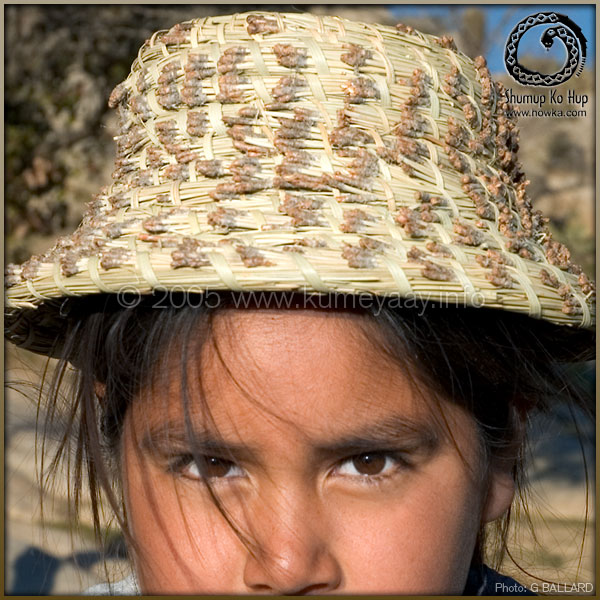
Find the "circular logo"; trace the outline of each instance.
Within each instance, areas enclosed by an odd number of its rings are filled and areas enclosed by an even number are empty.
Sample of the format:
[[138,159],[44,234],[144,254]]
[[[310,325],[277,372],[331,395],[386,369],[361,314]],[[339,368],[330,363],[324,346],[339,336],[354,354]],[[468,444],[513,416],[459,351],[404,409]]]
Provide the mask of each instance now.
[[[574,75],[580,76],[586,60],[587,41],[579,26],[566,16],[555,12],[541,12],[529,16],[518,23],[509,34],[505,47],[504,60],[507,71],[514,80],[523,85],[550,87],[564,83]],[[540,42],[546,50],[550,49],[556,39],[563,43],[567,51],[567,60],[560,70],[552,74],[544,74],[531,70],[519,63],[518,58],[518,47],[523,36],[528,30],[539,25],[549,25],[542,35]]]

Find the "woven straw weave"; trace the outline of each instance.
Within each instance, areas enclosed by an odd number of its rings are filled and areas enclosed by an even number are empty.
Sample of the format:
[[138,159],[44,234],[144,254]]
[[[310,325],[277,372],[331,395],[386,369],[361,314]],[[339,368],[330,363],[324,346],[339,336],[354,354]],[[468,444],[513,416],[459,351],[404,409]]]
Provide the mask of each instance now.
[[19,266],[8,265],[7,324],[14,329],[22,314],[35,315],[31,310],[49,299],[126,290],[147,293],[157,289],[192,290],[287,290],[395,295],[500,308],[559,323],[591,328],[594,321],[594,287],[563,245],[552,239],[543,216],[532,209],[522,168],[517,159],[518,133],[499,85],[492,82],[483,58],[473,61],[455,50],[452,39],[432,37],[402,26],[395,28],[351,22],[344,19],[298,14],[256,13],[193,20],[152,36],[141,49],[128,78],[116,88],[108,102],[121,112],[114,181],[91,202],[80,227],[46,253]]

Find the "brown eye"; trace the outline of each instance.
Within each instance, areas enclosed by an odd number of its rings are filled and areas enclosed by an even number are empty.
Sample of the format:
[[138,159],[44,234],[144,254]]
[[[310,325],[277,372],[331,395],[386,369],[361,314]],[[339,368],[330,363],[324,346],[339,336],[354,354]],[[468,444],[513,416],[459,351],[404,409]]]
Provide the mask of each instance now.
[[199,466],[203,476],[207,478],[211,478],[226,477],[230,472],[234,466],[231,461],[226,460],[215,457],[204,457],[200,459]]
[[364,453],[353,458],[352,463],[357,472],[362,475],[376,475],[382,472],[386,466],[387,462],[387,456],[379,453]]
[[409,467],[408,463],[403,457],[400,452],[384,451],[375,451],[365,452],[351,456],[339,463],[334,472],[336,475],[353,478],[356,482],[367,483],[378,481],[380,478],[391,477],[402,472],[404,469]]
[[190,455],[180,458],[180,463],[171,467],[172,471],[179,472],[184,476],[191,479],[227,479],[233,477],[237,477],[244,476],[244,471],[234,463],[228,460],[216,457],[208,456],[199,457],[197,461]]

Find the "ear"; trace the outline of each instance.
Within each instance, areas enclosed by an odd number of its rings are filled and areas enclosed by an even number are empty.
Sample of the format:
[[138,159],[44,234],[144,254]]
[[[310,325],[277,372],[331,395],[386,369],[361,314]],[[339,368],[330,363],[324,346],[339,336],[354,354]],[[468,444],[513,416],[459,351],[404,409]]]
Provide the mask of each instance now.
[[482,522],[491,522],[500,518],[507,512],[513,502],[516,491],[515,471],[520,449],[526,436],[527,409],[520,410],[519,407],[527,406],[527,398],[521,398],[513,403],[511,409],[511,424],[512,438],[502,453],[492,458],[489,468],[490,472],[488,483],[488,492],[482,513]]
[[503,466],[492,467],[493,470],[489,482],[488,492],[482,513],[482,518],[483,522],[490,522],[499,519],[504,515],[511,505],[513,501],[515,493],[515,482],[512,473],[512,469],[507,469],[505,465]]

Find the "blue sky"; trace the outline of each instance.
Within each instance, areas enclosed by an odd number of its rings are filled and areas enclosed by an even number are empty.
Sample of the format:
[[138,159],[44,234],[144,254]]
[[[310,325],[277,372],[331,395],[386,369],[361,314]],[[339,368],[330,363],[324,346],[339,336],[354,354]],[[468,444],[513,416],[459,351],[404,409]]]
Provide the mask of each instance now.
[[[594,68],[595,58],[595,4],[557,4],[499,5],[475,4],[487,13],[487,35],[495,30],[497,40],[486,53],[486,57],[490,70],[495,73],[505,71],[503,61],[504,45],[511,30],[518,22],[529,15],[539,12],[555,11],[567,16],[581,28],[588,43],[586,65],[587,70]],[[523,36],[519,49],[519,54],[526,53],[542,57],[554,57],[562,63],[566,55],[563,44],[559,41],[554,43],[550,51],[546,52],[539,42],[541,36],[545,28],[540,26],[532,29]],[[403,16],[431,16],[447,17],[451,12],[463,10],[467,5],[406,4],[389,6],[400,22]]]

